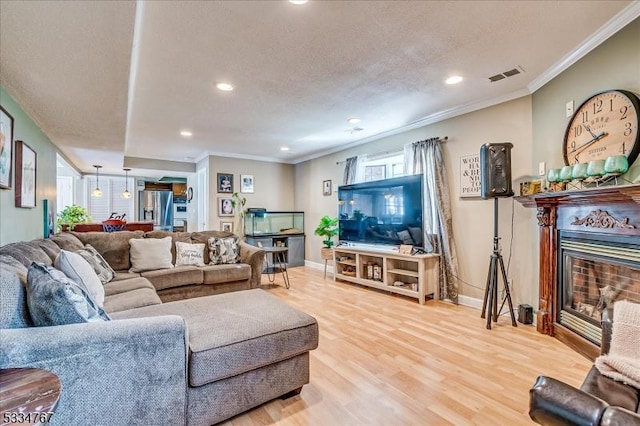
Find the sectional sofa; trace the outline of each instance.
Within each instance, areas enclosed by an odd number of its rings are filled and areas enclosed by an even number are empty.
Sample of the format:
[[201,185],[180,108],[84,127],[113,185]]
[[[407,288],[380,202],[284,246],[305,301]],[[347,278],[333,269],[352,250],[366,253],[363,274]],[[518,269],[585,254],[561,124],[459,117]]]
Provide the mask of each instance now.
[[[168,425],[209,425],[218,423],[272,399],[297,394],[309,380],[309,351],[318,346],[318,325],[314,318],[284,303],[258,287],[265,253],[260,249],[240,243],[241,262],[236,264],[183,267],[137,273],[130,272],[129,239],[172,237],[173,241],[204,242],[212,236],[225,237],[233,235],[216,231],[188,233],[137,232],[112,233],[62,233],[49,239],[15,243],[0,247],[0,368],[36,367],[54,372],[62,382],[61,398],[51,421],[52,425],[84,424],[101,425],[161,424]],[[62,249],[73,252],[86,244],[92,245],[116,271],[115,278],[104,286],[104,308],[111,317],[111,321],[35,327],[30,316],[25,288],[27,271],[32,262],[50,266]]]

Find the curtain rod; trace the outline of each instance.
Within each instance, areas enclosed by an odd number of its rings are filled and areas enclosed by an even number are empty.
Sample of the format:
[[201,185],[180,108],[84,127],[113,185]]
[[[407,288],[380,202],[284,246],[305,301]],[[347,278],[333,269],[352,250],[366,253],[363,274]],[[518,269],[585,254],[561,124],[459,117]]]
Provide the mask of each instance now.
[[[366,154],[371,157],[376,157],[381,156],[392,153],[396,152],[398,151],[383,151],[385,152],[381,152],[373,154]],[[441,138],[440,139],[441,142],[445,142],[448,140],[448,136],[445,136]],[[346,160],[341,160],[343,161],[338,161],[337,160],[336,165],[338,165],[346,163]]]

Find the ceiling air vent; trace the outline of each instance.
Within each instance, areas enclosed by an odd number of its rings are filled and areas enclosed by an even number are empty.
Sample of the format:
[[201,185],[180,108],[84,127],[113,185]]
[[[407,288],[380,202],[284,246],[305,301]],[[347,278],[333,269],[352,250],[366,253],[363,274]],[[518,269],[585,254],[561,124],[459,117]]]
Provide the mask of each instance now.
[[355,126],[357,127],[355,127],[345,130],[345,132],[347,132],[351,134],[365,130],[363,128],[359,127]]
[[521,73],[525,71],[521,68],[523,67],[517,67],[512,69],[493,76],[489,77],[490,82],[496,82],[505,79],[505,78],[520,74]]

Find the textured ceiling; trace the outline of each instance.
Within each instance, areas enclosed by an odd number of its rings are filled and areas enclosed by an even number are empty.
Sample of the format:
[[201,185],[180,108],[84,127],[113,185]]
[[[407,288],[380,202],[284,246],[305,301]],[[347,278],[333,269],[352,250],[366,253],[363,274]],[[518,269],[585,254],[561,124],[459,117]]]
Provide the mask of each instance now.
[[[532,83],[629,5],[631,1],[375,1],[312,1],[301,7],[282,1],[232,1],[76,2],[15,2],[2,0],[0,12],[0,80],[78,168],[91,172],[91,164],[104,164],[107,170],[121,170],[125,156],[191,162],[209,153],[286,162],[295,162],[472,105],[480,105],[528,93]],[[526,72],[492,84],[487,77],[519,66]],[[227,94],[216,90],[216,82],[231,81],[237,89]],[[460,85],[446,86],[443,81],[454,73],[466,77]],[[352,133],[347,118],[360,117],[363,131]],[[178,133],[187,128],[194,136],[185,139]],[[288,152],[279,151],[282,145],[291,148]]]

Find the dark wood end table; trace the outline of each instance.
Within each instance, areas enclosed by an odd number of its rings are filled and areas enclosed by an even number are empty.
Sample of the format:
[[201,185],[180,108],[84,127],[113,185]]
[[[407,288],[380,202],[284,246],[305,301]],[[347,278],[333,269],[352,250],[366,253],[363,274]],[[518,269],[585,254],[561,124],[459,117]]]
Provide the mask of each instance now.
[[0,425],[12,425],[16,424],[29,425],[43,425],[48,423],[57,405],[61,391],[61,384],[59,378],[53,373],[46,370],[33,368],[0,369]]

